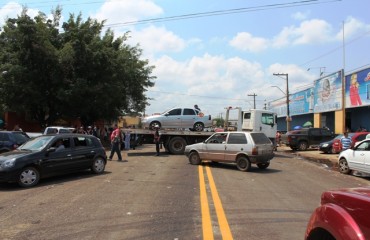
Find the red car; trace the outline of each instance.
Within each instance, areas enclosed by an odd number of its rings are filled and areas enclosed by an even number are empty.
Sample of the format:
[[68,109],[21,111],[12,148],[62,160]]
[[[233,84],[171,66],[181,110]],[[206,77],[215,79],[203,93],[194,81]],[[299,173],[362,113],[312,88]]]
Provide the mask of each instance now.
[[[369,134],[370,132],[356,132],[354,133],[349,133],[348,136],[352,138],[352,146],[350,147],[353,147],[355,143],[364,140],[366,138],[367,134]],[[338,153],[342,151],[342,145],[340,141],[340,138],[336,138],[338,139],[334,139],[332,147],[332,152]]]
[[306,229],[305,240],[315,240],[319,239],[332,240],[363,240],[370,239],[370,187],[361,187],[357,188],[353,188],[325,191],[321,197],[321,205],[312,214]]

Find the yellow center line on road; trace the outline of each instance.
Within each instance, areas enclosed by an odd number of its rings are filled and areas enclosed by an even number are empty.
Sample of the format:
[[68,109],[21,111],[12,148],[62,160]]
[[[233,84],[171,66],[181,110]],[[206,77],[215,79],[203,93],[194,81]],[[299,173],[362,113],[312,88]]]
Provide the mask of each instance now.
[[205,168],[207,175],[209,185],[218,221],[219,226],[223,240],[231,240],[233,239],[231,231],[224,211],[222,205],[210,168],[206,165],[205,167],[201,166],[198,167],[199,172],[200,188],[201,209],[202,213],[202,219],[203,239],[209,240],[213,240],[214,238],[212,227],[208,198],[207,196],[206,183],[204,173],[204,168]]
[[214,239],[211,221],[210,213],[207,195],[206,190],[203,168],[200,164],[198,168],[199,170],[200,191],[201,208],[202,218],[203,239],[212,240]]

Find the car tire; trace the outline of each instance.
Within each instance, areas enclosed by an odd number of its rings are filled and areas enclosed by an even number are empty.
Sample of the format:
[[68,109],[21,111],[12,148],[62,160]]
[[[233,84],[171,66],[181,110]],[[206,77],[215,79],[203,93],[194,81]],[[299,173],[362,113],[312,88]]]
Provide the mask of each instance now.
[[248,172],[249,171],[251,167],[251,163],[249,159],[247,157],[241,156],[243,157],[238,157],[236,161],[237,168],[241,171],[246,172]]
[[303,141],[299,142],[298,150],[299,148],[300,151],[304,151],[307,150],[308,146],[308,143],[306,141]]
[[258,168],[263,169],[265,169],[269,167],[270,163],[271,162],[266,162],[268,163],[259,163],[257,164]]
[[194,124],[193,129],[195,131],[199,132],[204,130],[204,124],[200,122],[198,122]]
[[154,130],[155,129],[154,126],[156,125],[160,126],[158,127],[161,128],[161,126],[160,122],[156,121],[154,121],[149,124],[149,128],[150,130]]
[[336,152],[334,148],[330,148],[330,152],[328,153],[335,154],[336,154]]
[[18,178],[18,185],[25,188],[32,187],[36,185],[39,182],[40,178],[40,174],[38,170],[36,168],[32,167],[26,167],[21,170],[21,171]]
[[180,155],[178,154],[183,154],[185,150],[185,148],[187,144],[184,138],[180,137],[173,137],[175,138],[170,139],[168,146],[169,151],[173,154]]
[[95,158],[92,164],[91,168],[92,172],[96,174],[100,174],[104,172],[105,168],[106,162],[103,158],[99,157]]
[[199,165],[201,162],[201,160],[198,153],[196,152],[191,152],[189,155],[189,163],[193,165]]
[[348,165],[348,163],[346,159],[345,158],[341,158],[339,161],[339,172],[345,174],[349,174],[351,170],[350,169]]

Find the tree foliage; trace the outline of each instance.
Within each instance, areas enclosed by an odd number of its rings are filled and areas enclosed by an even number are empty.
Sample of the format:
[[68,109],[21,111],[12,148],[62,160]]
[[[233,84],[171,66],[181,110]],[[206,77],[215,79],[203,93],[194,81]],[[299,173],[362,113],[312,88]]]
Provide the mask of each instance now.
[[42,125],[51,124],[60,118],[79,118],[83,124],[93,122],[99,119],[112,120],[125,113],[144,111],[149,102],[145,94],[147,88],[153,86],[155,77],[151,75],[154,67],[149,65],[149,61],[140,59],[142,52],[139,47],[126,44],[128,33],[121,37],[115,37],[113,32],[109,29],[103,33],[104,23],[90,18],[84,21],[81,15],[75,16],[71,14],[60,30],[61,9],[59,7],[53,12],[53,19],[47,19],[46,15],[42,13],[32,19],[27,14],[27,9],[24,9],[21,15],[7,20],[0,35],[0,103],[8,110],[27,113]]

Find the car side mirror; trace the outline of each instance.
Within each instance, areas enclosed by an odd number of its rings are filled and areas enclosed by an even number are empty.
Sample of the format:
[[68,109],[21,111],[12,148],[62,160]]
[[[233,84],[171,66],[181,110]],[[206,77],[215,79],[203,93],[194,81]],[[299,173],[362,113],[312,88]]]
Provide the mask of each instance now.
[[51,148],[47,149],[47,153],[55,152],[56,151],[56,147],[49,147]]

